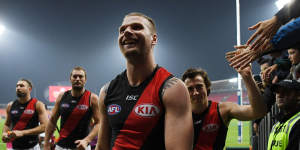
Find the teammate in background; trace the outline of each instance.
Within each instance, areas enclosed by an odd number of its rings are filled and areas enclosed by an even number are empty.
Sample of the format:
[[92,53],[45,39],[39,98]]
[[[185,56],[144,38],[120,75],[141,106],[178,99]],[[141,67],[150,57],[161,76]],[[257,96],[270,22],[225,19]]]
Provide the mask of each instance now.
[[127,69],[100,90],[100,107],[101,119],[100,128],[96,150],[107,150],[111,149],[118,150],[135,150],[139,149],[144,150],[192,150],[193,131],[191,107],[188,92],[183,82],[173,76],[165,69],[156,64],[153,53],[158,38],[156,32],[154,21],[150,18],[140,13],[130,13],[124,17],[123,22],[119,30],[119,47],[126,60]]
[[238,71],[241,75],[247,89],[249,100],[251,105],[245,105],[241,106],[235,103],[229,102],[224,102],[220,103],[207,100],[210,93],[211,87],[211,83],[206,72],[201,69],[191,68],[185,71],[182,77],[182,79],[187,87],[189,92],[192,105],[193,118],[194,126],[194,150],[222,149],[224,148],[229,123],[232,119],[245,120],[252,120],[257,119],[263,117],[266,113],[266,106],[262,100],[259,88],[257,86],[252,76],[251,67],[246,68]]
[[7,105],[6,114],[6,119],[3,128],[2,141],[7,143],[12,141],[12,145],[13,149],[40,150],[39,144],[39,140],[38,135],[45,131],[45,127],[47,122],[47,114],[45,106],[42,102],[36,99],[31,97],[31,92],[33,87],[31,82],[26,79],[21,79],[17,82],[16,89],[17,100],[11,102]]
[[[45,143],[44,150],[50,150],[51,146],[50,139],[52,137],[53,133],[56,128],[56,124],[59,117],[61,117],[60,129],[58,142],[56,143],[55,150],[67,150],[71,149],[82,150],[90,150],[89,144],[92,140],[97,134],[99,127],[99,121],[100,119],[99,114],[98,97],[93,93],[89,91],[84,88],[86,81],[86,72],[84,68],[80,67],[75,67],[71,72],[70,77],[70,81],[72,85],[72,89],[60,94],[56,100],[55,106],[52,111],[52,114],[46,128],[45,137]],[[93,129],[89,132],[89,127],[91,118],[93,118],[95,125]]]

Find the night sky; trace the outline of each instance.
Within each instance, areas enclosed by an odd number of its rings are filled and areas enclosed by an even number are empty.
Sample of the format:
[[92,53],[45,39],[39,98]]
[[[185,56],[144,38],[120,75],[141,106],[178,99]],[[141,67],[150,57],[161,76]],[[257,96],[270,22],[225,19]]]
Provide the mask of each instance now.
[[[119,50],[117,40],[119,27],[125,14],[132,12],[141,12],[151,17],[155,20],[158,32],[158,43],[154,50],[156,61],[159,65],[164,67],[178,77],[189,67],[200,67],[206,70],[211,80],[218,80],[232,78],[237,76],[236,72],[229,66],[224,57],[226,52],[232,50],[236,42],[236,15],[235,0],[211,0],[207,1],[197,0],[127,0],[94,1],[72,0],[54,0],[50,1],[32,0],[22,0],[18,1],[8,0],[0,0],[0,23],[6,27],[5,31],[0,37],[0,81],[1,85],[0,96],[0,103],[4,104],[15,99],[15,86],[18,79],[22,77],[32,80],[34,85],[32,95],[49,105],[47,101],[48,85],[69,85],[69,74],[72,68],[79,65],[87,69],[87,81],[86,88],[98,94],[101,87],[125,69],[125,60]],[[278,11],[273,0],[241,0],[240,4],[241,14],[241,40],[244,44],[253,32],[248,31],[248,27],[261,20],[270,18]],[[254,64],[254,73],[258,73],[258,67]]]

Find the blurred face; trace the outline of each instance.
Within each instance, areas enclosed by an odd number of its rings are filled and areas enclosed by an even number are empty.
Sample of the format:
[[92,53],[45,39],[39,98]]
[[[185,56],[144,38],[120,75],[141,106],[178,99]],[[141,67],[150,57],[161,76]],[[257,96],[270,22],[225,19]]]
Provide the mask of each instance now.
[[205,101],[207,101],[207,92],[206,85],[205,85],[203,77],[200,75],[198,75],[193,78],[188,78],[184,81],[186,86],[188,89],[190,96],[190,97],[192,104],[205,104]]
[[125,57],[137,55],[144,55],[150,52],[151,47],[156,44],[156,34],[153,34],[151,30],[151,24],[148,20],[143,17],[139,16],[128,16],[126,17],[125,17],[121,26],[119,29],[119,38],[118,36],[119,46],[121,51]]
[[276,92],[276,103],[279,108],[284,110],[288,110],[296,106],[297,106],[297,104],[300,100],[300,95],[299,91],[285,88],[279,86]]
[[298,64],[300,61],[300,54],[299,50],[294,49],[290,49],[288,50],[289,58],[290,60],[293,65]]
[[29,93],[30,95],[31,90],[32,90],[28,83],[25,81],[18,81],[16,85],[16,93],[17,97],[21,98],[26,97]]
[[85,85],[86,81],[86,79],[85,74],[83,70],[74,70],[73,69],[72,74],[70,78],[70,81],[72,85],[72,89],[80,91],[81,90],[82,90]]

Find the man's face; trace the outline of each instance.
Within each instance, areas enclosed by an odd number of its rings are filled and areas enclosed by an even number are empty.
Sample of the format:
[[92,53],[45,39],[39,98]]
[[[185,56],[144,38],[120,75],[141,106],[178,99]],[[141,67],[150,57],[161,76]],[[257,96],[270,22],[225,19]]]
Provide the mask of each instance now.
[[190,97],[192,104],[198,104],[196,103],[204,104],[205,100],[207,100],[207,92],[206,85],[205,85],[203,77],[200,75],[198,75],[193,78],[188,78],[184,81],[186,86],[189,92],[190,96]]
[[80,91],[81,90],[82,90],[85,85],[86,81],[86,79],[85,74],[83,70],[74,70],[73,69],[72,74],[70,78],[70,81],[72,85],[72,89]]
[[17,97],[22,98],[22,97],[26,97],[31,91],[32,90],[28,83],[25,81],[18,81],[16,85],[16,93]]
[[278,89],[276,91],[276,102],[277,106],[281,109],[287,110],[292,108],[296,106],[297,106],[297,104],[300,100],[300,96],[299,91],[287,88],[282,87],[278,87]]
[[293,65],[298,64],[300,61],[300,54],[299,50],[294,49],[290,49],[288,50],[289,58],[290,60]]
[[150,52],[150,50],[155,43],[156,45],[156,34],[151,33],[151,25],[149,21],[143,17],[139,16],[129,16],[125,17],[121,26],[119,29],[119,38],[118,36],[119,46],[121,51],[125,57],[127,57],[133,55],[144,55]]

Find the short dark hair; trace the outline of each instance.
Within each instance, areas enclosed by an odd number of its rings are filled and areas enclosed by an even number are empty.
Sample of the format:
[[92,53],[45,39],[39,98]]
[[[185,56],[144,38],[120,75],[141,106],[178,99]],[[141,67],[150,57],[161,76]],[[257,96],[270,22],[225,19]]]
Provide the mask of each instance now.
[[211,82],[206,71],[200,68],[191,68],[187,69],[183,74],[182,76],[182,80],[184,83],[186,79],[189,78],[194,78],[199,75],[203,78],[207,91],[207,95],[211,94],[210,93],[211,86]]
[[30,86],[32,90],[33,86],[33,85],[31,81],[27,79],[23,78],[21,78],[17,81],[25,81],[29,86],[29,88]]
[[149,21],[152,26],[151,30],[152,30],[153,33],[156,33],[156,28],[154,20],[151,18],[142,13],[138,12],[132,12],[130,13],[124,16],[126,17],[123,18],[130,16],[140,16],[144,18]]
[[74,67],[71,71],[70,76],[70,79],[74,70],[82,70],[84,73],[86,80],[87,78],[86,70],[82,67],[80,66],[78,66]]

